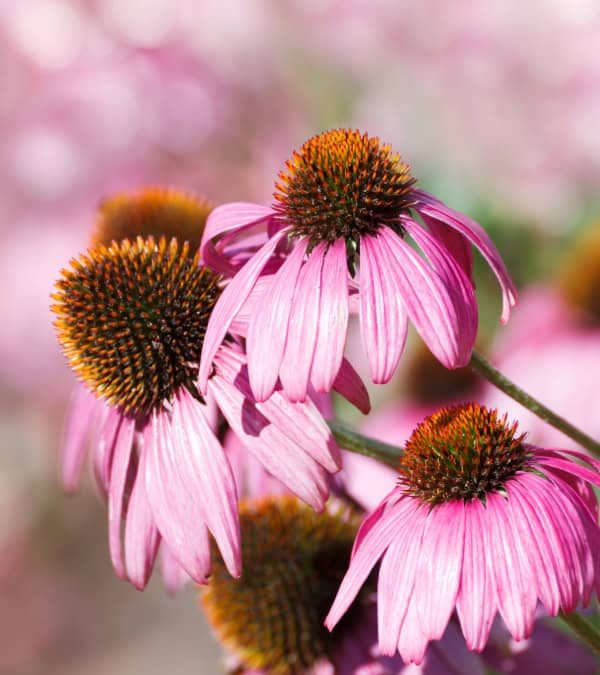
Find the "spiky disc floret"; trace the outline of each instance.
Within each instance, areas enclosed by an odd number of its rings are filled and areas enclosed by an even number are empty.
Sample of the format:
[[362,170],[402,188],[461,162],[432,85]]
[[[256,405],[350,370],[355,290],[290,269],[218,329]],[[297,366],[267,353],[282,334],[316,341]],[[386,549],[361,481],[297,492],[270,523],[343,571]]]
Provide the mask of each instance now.
[[559,276],[559,284],[568,303],[579,310],[583,310],[594,323],[600,323],[600,221],[588,229],[580,238],[564,260]]
[[157,239],[163,236],[168,240],[174,237],[181,242],[188,241],[193,253],[199,248],[206,221],[213,207],[209,202],[198,199],[190,194],[171,188],[153,187],[144,189],[134,194],[123,193],[114,195],[104,201],[100,206],[93,235],[93,245],[102,244],[109,246],[112,241],[120,241],[124,239],[134,240],[138,236],[146,237],[151,236]]
[[430,504],[436,504],[457,499],[470,500],[475,498],[484,499],[487,493],[502,490],[505,483],[521,471],[528,469],[530,454],[523,442],[525,434],[516,435],[517,424],[508,425],[506,415],[500,418],[495,410],[490,410],[475,403],[446,407],[425,419],[415,430],[407,443],[399,468],[401,481],[409,493]]
[[179,245],[175,239],[170,240],[138,237],[132,244],[128,239],[107,247],[100,245],[72,262],[56,285],[58,292],[53,295],[56,302],[52,309],[58,316],[55,323],[60,343],[75,372],[98,396],[128,412],[145,413],[169,400],[180,386],[185,386],[195,395],[200,352],[209,317],[219,294],[218,277],[207,268],[199,266],[198,254],[192,256],[188,244]]
[[412,206],[411,191],[415,181],[407,164],[402,161],[400,155],[393,153],[389,145],[381,144],[377,137],[370,137],[355,130],[338,129],[326,132],[309,139],[286,164],[287,169],[280,172],[274,195],[276,202],[274,208],[286,222],[292,226],[292,236],[307,237],[313,246],[321,242],[331,243],[340,238],[356,243],[361,235],[372,234],[382,225],[389,225],[399,230],[398,215]]
[[232,579],[220,559],[213,561],[213,572],[208,585],[202,589],[202,601],[208,617],[220,639],[248,668],[263,669],[275,675],[293,675],[304,672],[317,661],[328,656],[333,643],[345,629],[342,625],[331,635],[322,624],[346,570],[357,528],[356,523],[341,514],[324,513],[318,514],[292,497],[280,497],[242,504],[240,511],[244,573],[240,579]]

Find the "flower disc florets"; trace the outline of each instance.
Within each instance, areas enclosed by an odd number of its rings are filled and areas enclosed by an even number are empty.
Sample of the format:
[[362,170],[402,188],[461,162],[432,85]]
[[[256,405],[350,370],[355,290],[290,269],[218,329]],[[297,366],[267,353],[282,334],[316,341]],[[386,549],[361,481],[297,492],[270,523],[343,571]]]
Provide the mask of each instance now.
[[430,504],[437,504],[457,499],[469,500],[477,498],[484,500],[486,493],[501,491],[505,483],[521,471],[527,470],[530,454],[523,443],[524,434],[516,436],[517,424],[507,425],[506,416],[499,418],[497,412],[474,403],[470,403],[442,409],[424,420],[415,430],[408,441],[399,468],[402,483],[406,486],[407,492]]
[[274,195],[276,202],[274,208],[292,228],[292,236],[307,237],[312,247],[321,242],[331,243],[341,238],[357,243],[360,236],[375,233],[381,225],[388,225],[400,230],[398,215],[411,207],[411,190],[415,181],[408,165],[401,160],[400,155],[393,153],[389,145],[381,144],[378,138],[352,130],[339,129],[326,132],[309,139],[286,164],[287,170],[281,171]]
[[199,248],[206,221],[213,207],[209,202],[200,200],[189,194],[172,188],[153,187],[144,189],[136,194],[117,194],[103,201],[100,207],[93,237],[93,245],[102,244],[109,246],[113,240],[118,242],[124,239],[134,240],[138,236],[146,237],[151,236],[158,240],[163,235],[168,241],[175,236],[180,242],[188,241],[193,253]]
[[55,323],[62,347],[75,372],[99,396],[126,412],[145,413],[169,400],[180,386],[184,386],[197,397],[196,383],[200,352],[209,317],[219,294],[218,277],[207,268],[199,266],[198,254],[192,256],[188,242],[180,246],[175,239],[171,240],[138,237],[133,243],[127,240],[107,246],[101,245],[72,261],[70,269],[63,270],[62,277],[56,284],[58,291],[53,297],[57,302],[52,309],[59,316]]
[[203,589],[202,600],[209,619],[220,639],[248,668],[263,669],[275,675],[292,675],[303,673],[320,659],[328,657],[332,643],[341,633],[330,634],[324,626],[323,621],[347,567],[357,526],[340,514],[316,513],[290,496],[243,504],[240,511],[244,573],[240,579],[232,579],[220,559],[213,560],[213,572],[207,587]]

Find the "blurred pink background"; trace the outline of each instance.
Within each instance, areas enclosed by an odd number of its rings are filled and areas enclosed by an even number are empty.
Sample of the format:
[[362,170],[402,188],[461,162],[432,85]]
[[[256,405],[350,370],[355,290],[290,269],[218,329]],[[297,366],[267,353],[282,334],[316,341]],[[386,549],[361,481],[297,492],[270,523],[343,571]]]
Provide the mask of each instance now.
[[[219,648],[208,633],[191,588],[170,598],[156,579],[142,595],[116,578],[109,563],[104,510],[90,481],[82,494],[68,498],[61,493],[56,476],[56,455],[65,403],[73,380],[54,338],[49,295],[61,267],[86,247],[97,203],[113,191],[160,183],[185,187],[212,200],[269,200],[276,173],[290,153],[309,136],[332,126],[358,127],[389,142],[411,163],[422,184],[488,225],[522,285],[551,274],[554,252],[583,224],[600,213],[597,185],[600,180],[600,6],[596,0],[539,0],[492,3],[481,0],[388,0],[220,0],[216,2],[144,0],[0,0],[0,273],[2,325],[0,337],[0,674],[83,674],[219,673]],[[401,372],[396,383],[373,392],[379,405],[401,392]],[[486,322],[486,277],[481,282],[483,333],[489,342],[497,326]],[[500,299],[490,296],[494,316]]]

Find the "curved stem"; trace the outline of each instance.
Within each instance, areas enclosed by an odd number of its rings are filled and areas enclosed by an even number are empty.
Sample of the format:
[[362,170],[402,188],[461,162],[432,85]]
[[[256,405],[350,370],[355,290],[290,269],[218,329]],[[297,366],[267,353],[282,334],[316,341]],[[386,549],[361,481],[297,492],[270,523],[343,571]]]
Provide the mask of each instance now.
[[352,430],[339,421],[329,421],[328,424],[338,444],[342,447],[348,450],[377,460],[391,467],[396,468],[403,449],[397,446],[390,445],[362,435]]
[[600,654],[600,630],[590,622],[583,616],[576,612],[568,614],[560,614],[561,619],[574,631],[576,635],[598,654]]
[[492,384],[551,425],[594,454],[600,457],[600,443],[596,441],[585,433],[551,410],[539,401],[525,392],[496,369],[478,352],[473,351],[469,366]]

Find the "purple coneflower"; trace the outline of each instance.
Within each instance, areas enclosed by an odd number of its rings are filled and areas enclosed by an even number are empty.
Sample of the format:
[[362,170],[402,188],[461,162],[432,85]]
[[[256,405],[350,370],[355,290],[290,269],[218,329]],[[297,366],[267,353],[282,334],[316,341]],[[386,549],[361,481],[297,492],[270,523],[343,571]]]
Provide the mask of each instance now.
[[220,297],[208,327],[200,370],[200,385],[204,391],[215,352],[260,278],[269,273],[268,292],[262,293],[262,301],[254,306],[247,333],[248,368],[252,390],[259,401],[268,397],[280,381],[288,398],[303,401],[310,382],[317,392],[330,390],[341,368],[350,309],[358,308],[363,341],[374,382],[386,383],[395,371],[405,344],[409,317],[435,356],[449,369],[468,364],[477,331],[477,307],[472,280],[472,243],[480,250],[499,279],[503,294],[502,321],[506,321],[517,294],[496,248],[480,225],[416,187],[409,166],[377,138],[351,130],[332,130],[311,138],[295,153],[279,177],[271,208],[242,202],[217,207],[209,217],[203,239],[204,261],[226,275],[239,270]]
[[233,338],[228,338],[216,354],[204,398],[197,389],[199,356],[208,320],[221,291],[219,277],[199,262],[198,252],[193,256],[188,243],[140,238],[111,243],[110,247],[100,245],[74,260],[58,282],[54,308],[58,337],[72,368],[83,382],[76,391],[67,426],[62,458],[63,480],[68,487],[76,486],[86,449],[90,445],[96,476],[108,499],[110,552],[116,572],[142,589],[147,582],[161,538],[167,544],[166,569],[176,578],[172,557],[195,581],[204,582],[210,570],[209,531],[215,537],[228,570],[237,577],[241,569],[239,524],[234,476],[215,432],[219,409],[245,446],[264,464],[268,471],[316,509],[322,509],[328,494],[327,473],[339,470],[339,453],[326,424],[313,403],[292,404],[279,393],[258,404],[251,395],[244,354]]
[[331,629],[339,622],[380,558],[378,588],[379,644],[384,654],[399,652],[405,661],[420,663],[430,640],[440,639],[455,608],[469,649],[480,651],[485,647],[494,616],[499,612],[512,636],[519,641],[531,635],[539,600],[550,615],[572,612],[579,604],[587,605],[600,584],[600,535],[597,499],[591,485],[600,485],[599,463],[579,453],[538,448],[529,444],[496,413],[476,404],[465,404],[437,411],[418,426],[408,442],[399,467],[399,483],[363,523],[355,541],[351,563],[325,623]]

